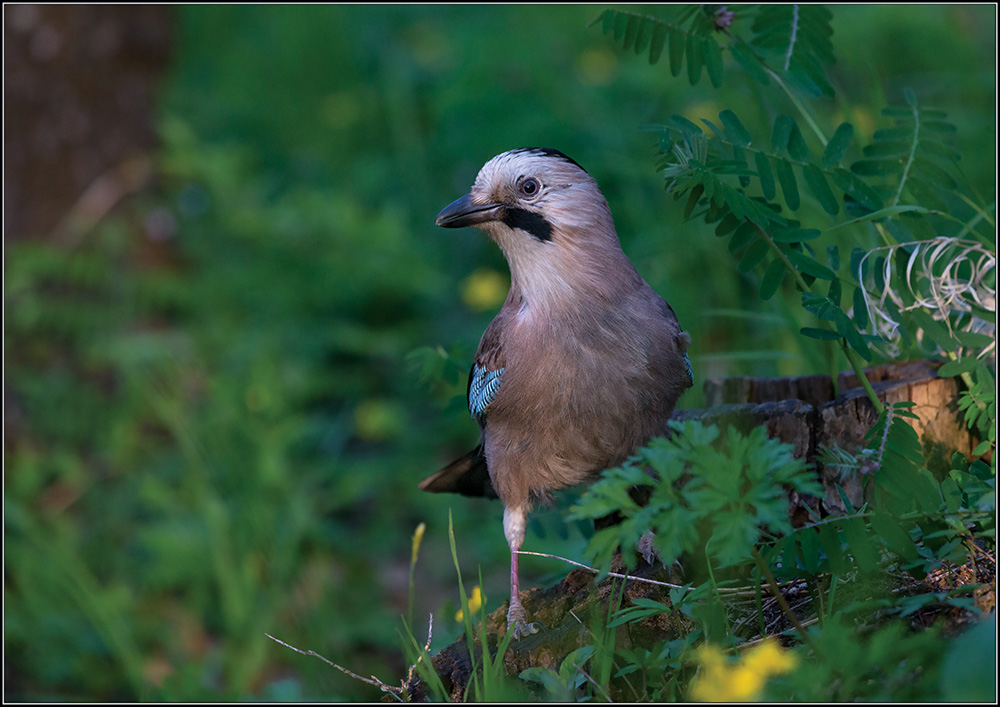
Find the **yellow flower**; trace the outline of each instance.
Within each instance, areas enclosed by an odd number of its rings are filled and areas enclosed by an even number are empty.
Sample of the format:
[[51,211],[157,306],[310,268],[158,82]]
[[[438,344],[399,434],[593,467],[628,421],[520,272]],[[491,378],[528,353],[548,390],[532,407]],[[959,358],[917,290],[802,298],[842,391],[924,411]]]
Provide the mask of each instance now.
[[774,640],[767,640],[750,649],[734,663],[728,662],[719,648],[706,644],[696,650],[695,657],[701,667],[691,684],[690,693],[692,699],[704,702],[740,702],[757,701],[768,679],[772,676],[787,673],[796,666],[796,655],[781,649]]
[[[468,600],[468,604],[470,615],[478,612],[482,606],[484,602],[480,587],[478,585],[473,587],[472,593]],[[464,617],[464,612],[460,609],[455,616],[455,620],[459,622],[463,621]]]
[[797,659],[795,654],[781,649],[775,640],[766,640],[749,650],[743,659],[744,665],[755,672],[769,676],[783,674],[789,672],[796,667]]
[[494,270],[482,268],[475,271],[463,280],[461,297],[464,303],[473,310],[482,311],[491,309],[502,303],[506,296],[508,288],[508,281],[499,273]]

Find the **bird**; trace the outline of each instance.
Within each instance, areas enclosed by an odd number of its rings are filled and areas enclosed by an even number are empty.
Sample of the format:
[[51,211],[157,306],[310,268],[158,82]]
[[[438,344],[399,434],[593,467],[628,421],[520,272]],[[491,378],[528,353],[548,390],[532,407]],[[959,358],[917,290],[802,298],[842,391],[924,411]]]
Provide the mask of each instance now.
[[694,383],[688,349],[692,337],[680,327],[675,311],[639,274],[622,249],[607,202],[593,177],[573,159],[554,148],[517,148],[492,157],[480,170],[469,193],[448,205],[436,216],[436,225],[447,228],[476,227],[496,242],[508,263],[511,279],[507,297],[482,337],[470,371],[467,393],[469,412],[478,423],[481,435],[478,447],[419,483],[422,490],[499,498],[504,506],[503,529],[511,554],[507,628],[516,640],[540,631],[540,624],[530,622],[519,596],[518,557],[525,538],[528,515],[537,504],[549,501],[553,491],[598,480],[602,470],[621,464],[651,437],[668,434],[668,421],[681,394]]

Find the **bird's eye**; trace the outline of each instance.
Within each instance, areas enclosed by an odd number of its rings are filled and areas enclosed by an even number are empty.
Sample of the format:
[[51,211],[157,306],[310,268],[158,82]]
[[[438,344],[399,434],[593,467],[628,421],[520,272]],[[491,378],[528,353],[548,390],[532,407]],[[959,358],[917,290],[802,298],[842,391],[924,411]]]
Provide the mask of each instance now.
[[520,190],[523,195],[530,197],[534,196],[540,191],[540,185],[536,179],[532,178],[528,178],[521,183]]

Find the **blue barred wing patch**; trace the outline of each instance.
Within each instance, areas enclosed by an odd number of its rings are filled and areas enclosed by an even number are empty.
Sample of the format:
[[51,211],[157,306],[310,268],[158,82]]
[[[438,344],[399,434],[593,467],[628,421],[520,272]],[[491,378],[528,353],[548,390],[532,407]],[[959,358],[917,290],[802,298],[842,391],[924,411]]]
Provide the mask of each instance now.
[[475,418],[481,418],[497,394],[505,368],[489,371],[485,367],[475,364],[473,369],[469,387],[468,400],[470,413]]
[[686,352],[683,355],[686,366],[686,370],[691,386],[694,382],[693,371],[692,366],[688,355]]

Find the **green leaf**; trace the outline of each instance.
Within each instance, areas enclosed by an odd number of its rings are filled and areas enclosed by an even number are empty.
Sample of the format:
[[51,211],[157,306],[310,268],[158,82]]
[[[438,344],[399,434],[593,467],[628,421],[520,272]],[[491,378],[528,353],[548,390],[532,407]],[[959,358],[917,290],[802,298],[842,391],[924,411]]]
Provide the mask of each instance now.
[[729,46],[733,59],[756,81],[764,86],[769,85],[770,79],[756,55],[742,41],[737,41]]
[[652,65],[657,63],[662,53],[667,36],[668,27],[663,24],[655,23],[653,26],[653,31],[650,43],[649,62]]
[[775,184],[768,157],[763,152],[756,152],[754,156],[755,164],[761,184],[762,192],[766,200],[773,200],[776,195]]
[[[829,244],[827,247],[828,263],[831,270],[836,271],[840,269],[840,262],[839,249],[836,244]],[[837,300],[839,303],[839,295]]]
[[864,268],[864,272],[861,271],[863,260],[869,251],[856,247],[851,250],[850,265],[850,275],[854,277],[858,282],[863,282],[868,270],[867,265]]
[[732,147],[734,166],[733,164],[732,170],[739,175],[739,181],[741,188],[745,189],[750,186],[751,181],[750,176],[754,173],[747,166],[744,149],[734,144]]
[[970,348],[982,348],[988,346],[996,340],[993,336],[974,332],[962,331],[956,331],[955,336],[963,346]]
[[623,50],[628,50],[637,37],[640,23],[640,17],[631,14],[627,16],[627,22],[622,43]]
[[726,109],[719,113],[719,118],[725,129],[727,136],[738,145],[742,147],[748,147],[751,142],[751,135],[733,111]]
[[798,227],[789,226],[774,228],[770,233],[771,237],[775,242],[794,243],[802,242],[812,240],[821,236],[821,232],[816,229],[805,229]]
[[686,51],[686,55],[688,71],[688,80],[693,87],[699,83],[704,63],[703,54],[703,42],[691,36],[687,42]]
[[771,144],[773,152],[780,155],[787,150],[790,136],[795,124],[791,118],[783,114],[779,114],[775,121],[772,132]]
[[637,55],[645,52],[649,45],[651,35],[654,23],[643,17],[640,23],[638,32],[634,46],[634,50]]
[[808,162],[810,159],[809,149],[800,130],[794,120],[790,119],[792,122],[792,128],[789,135],[788,144],[788,151],[790,156],[794,159],[800,162]]
[[881,208],[884,202],[882,196],[873,188],[848,170],[839,167],[834,169],[831,175],[835,184],[847,195],[865,209],[869,211],[873,211]]
[[858,176],[874,176],[894,174],[902,171],[902,165],[899,160],[893,159],[867,159],[854,162],[849,169]]
[[866,360],[871,360],[871,354],[870,349],[858,331],[853,322],[839,306],[832,309],[835,324],[837,329],[844,337],[850,346],[862,356]]
[[843,533],[849,549],[862,571],[869,572],[877,569],[878,559],[878,552],[874,545],[873,539],[868,533],[866,525],[863,519],[859,517],[846,518],[842,524]]
[[690,140],[695,136],[703,135],[701,128],[696,124],[685,117],[677,114],[672,114],[667,121],[669,126],[676,129],[682,133],[686,140]]
[[938,375],[945,378],[957,376],[963,373],[971,371],[977,366],[979,362],[975,356],[966,356],[966,357],[947,362],[938,369]]
[[617,13],[612,10],[605,10],[601,16],[603,34],[608,34],[612,31],[616,18]]
[[850,566],[843,551],[841,541],[837,530],[833,524],[827,523],[819,526],[819,538],[826,555],[831,572],[836,575],[844,575],[850,571]]
[[745,252],[738,263],[737,267],[740,272],[747,272],[751,270],[762,261],[769,251],[769,246],[763,239],[757,239]]
[[692,188],[685,206],[684,215],[684,219],[689,219],[694,209],[705,190],[701,184],[698,184]]
[[675,77],[679,75],[683,66],[683,59],[686,52],[687,36],[684,32],[675,27],[670,30],[669,53],[669,62],[671,75]]
[[836,198],[830,188],[821,170],[812,164],[807,164],[803,169],[803,176],[807,186],[812,193],[817,199],[824,210],[831,215],[836,215],[839,211],[839,205]]
[[843,337],[838,332],[826,329],[822,329],[810,327],[802,327],[799,332],[808,337],[820,340],[838,340]]
[[625,35],[628,24],[629,17],[626,13],[616,12],[613,21],[614,38],[616,42],[622,41]]
[[853,314],[854,320],[859,330],[863,331],[868,328],[869,322],[868,311],[864,299],[864,295],[861,287],[855,287],[853,295]]
[[728,212],[715,228],[715,236],[724,236],[732,232],[742,224],[743,220],[737,217],[732,212]]
[[919,468],[913,485],[913,494],[922,510],[927,513],[933,513],[939,510],[943,500],[939,484],[930,472],[924,468]]
[[800,199],[796,179],[793,172],[791,164],[785,159],[779,158],[776,161],[776,168],[778,180],[781,186],[784,199],[790,210],[794,211],[798,209],[800,205]]
[[741,250],[757,239],[759,234],[753,224],[748,222],[743,222],[736,229],[728,245],[728,249],[732,252],[737,252]]
[[872,528],[890,550],[904,559],[910,560],[918,558],[918,551],[908,533],[902,529],[898,523],[888,512],[876,510],[871,519]]
[[716,88],[721,87],[723,80],[723,63],[721,50],[718,44],[712,39],[705,39],[702,43],[703,48],[702,52],[704,59],[706,69],[712,84]]
[[787,254],[789,261],[804,273],[820,279],[831,280],[836,277],[833,271],[826,267],[807,255],[794,251],[792,251]]
[[853,136],[854,130],[853,126],[849,123],[843,122],[838,127],[825,148],[821,161],[821,165],[824,169],[828,169],[838,165],[845,155]]
[[767,300],[771,298],[778,290],[783,280],[787,270],[783,262],[776,259],[771,262],[767,267],[761,280],[760,288],[759,292],[762,299]]

